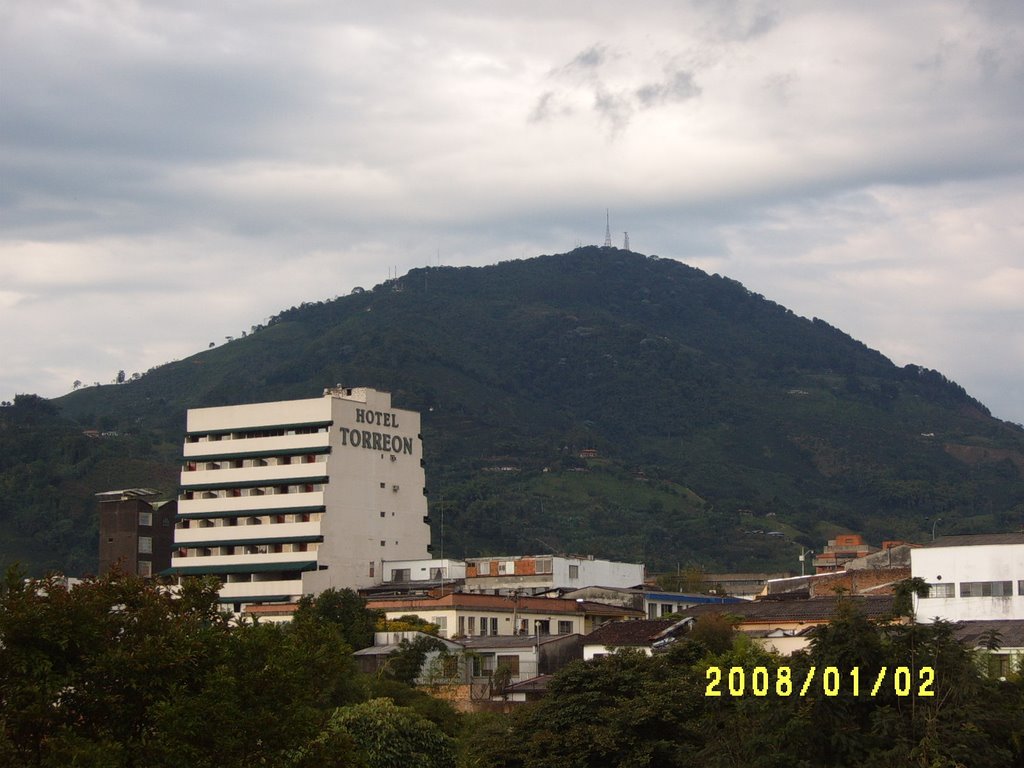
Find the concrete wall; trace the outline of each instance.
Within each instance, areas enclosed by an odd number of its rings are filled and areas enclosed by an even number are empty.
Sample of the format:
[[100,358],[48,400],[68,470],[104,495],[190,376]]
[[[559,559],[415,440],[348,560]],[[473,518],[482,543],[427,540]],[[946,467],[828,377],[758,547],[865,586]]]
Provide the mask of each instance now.
[[[1024,619],[1024,544],[923,547],[912,551],[912,574],[930,584],[954,584],[955,597],[915,599],[916,618],[921,622],[928,622],[937,617],[949,621]],[[987,596],[961,597],[963,582],[1010,581],[1013,595],[998,597]]]

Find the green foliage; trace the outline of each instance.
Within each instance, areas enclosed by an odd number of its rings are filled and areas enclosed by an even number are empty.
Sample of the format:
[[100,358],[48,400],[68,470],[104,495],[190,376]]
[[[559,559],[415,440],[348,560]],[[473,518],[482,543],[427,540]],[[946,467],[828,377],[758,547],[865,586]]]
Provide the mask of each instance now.
[[433,635],[437,635],[439,630],[439,626],[416,615],[404,615],[396,619],[390,620],[382,617],[377,620],[376,627],[377,631],[399,632],[418,631]]
[[426,768],[455,768],[455,742],[435,725],[412,710],[396,706],[390,699],[378,698],[363,703],[337,710],[329,720],[324,730],[324,739],[334,739],[336,734],[346,734],[362,757],[367,768],[406,768],[411,765]]
[[326,622],[336,627],[342,639],[355,651],[373,645],[374,634],[379,617],[379,613],[366,608],[366,600],[353,590],[348,588],[340,589],[331,588],[323,591],[315,597],[306,595],[301,598],[292,623],[297,627]]
[[160,768],[178,766],[231,768],[256,764],[283,765],[290,753],[315,737],[322,722],[334,708],[359,702],[365,695],[348,648],[336,626],[323,619],[289,627],[266,624],[235,625],[217,610],[216,582],[186,583],[182,598],[135,577],[113,574],[68,588],[58,578],[28,581],[11,569],[0,588],[0,756],[10,757],[6,764],[40,767],[75,765]]
[[[27,395],[0,409],[0,561],[21,558],[38,574],[53,566],[75,574],[95,568],[96,541],[94,492],[135,484],[175,491],[185,408],[312,396],[339,380],[391,391],[396,405],[421,411],[436,542],[445,517],[444,553],[455,556],[551,548],[644,562],[653,570],[668,570],[685,561],[713,570],[796,569],[794,543],[744,531],[777,529],[818,550],[828,531],[857,530],[874,542],[890,538],[925,540],[937,513],[946,532],[1004,530],[1017,523],[1024,504],[1024,430],[995,420],[957,385],[919,366],[900,367],[821,320],[802,318],[731,280],[677,263],[611,249],[583,248],[569,253],[478,268],[428,268],[365,292],[285,310],[251,334],[117,386],[83,387],[45,407]],[[89,428],[118,433],[98,440],[81,434]],[[580,459],[583,448],[597,449],[599,459]]]
[[415,683],[420,674],[428,655],[432,651],[443,651],[447,648],[442,642],[432,636],[421,636],[412,640],[402,639],[398,649],[389,654],[384,673],[390,678],[411,686]]
[[[463,765],[526,768],[601,766],[668,766],[770,768],[872,766],[1007,766],[1024,764],[1024,687],[1019,683],[998,683],[981,676],[971,655],[955,641],[950,625],[874,625],[848,605],[834,622],[816,632],[810,651],[787,658],[769,654],[742,636],[718,654],[690,636],[652,659],[632,652],[569,666],[554,678],[544,699],[505,718],[485,717],[480,720],[481,734],[463,736]],[[836,695],[826,695],[820,678],[828,666],[840,671],[841,686]],[[892,678],[896,667],[907,667],[915,684],[898,696]],[[920,696],[918,669],[934,668],[934,696]],[[722,670],[721,696],[705,696],[711,668]],[[753,669],[761,667],[769,684],[766,695],[756,695],[751,684]],[[729,671],[744,670],[743,695],[729,696]],[[774,683],[788,673],[794,687],[781,695]],[[888,670],[886,681],[873,696],[872,685],[882,667]],[[853,696],[850,673],[859,669],[861,690]],[[816,676],[802,695],[801,687],[813,666]]]

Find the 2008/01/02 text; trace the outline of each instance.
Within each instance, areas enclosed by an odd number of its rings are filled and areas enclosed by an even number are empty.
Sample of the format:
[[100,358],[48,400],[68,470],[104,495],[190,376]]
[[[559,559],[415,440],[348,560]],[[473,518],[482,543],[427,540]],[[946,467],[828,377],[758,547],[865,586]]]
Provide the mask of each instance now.
[[788,697],[794,695],[805,697],[813,686],[820,685],[825,696],[832,697],[843,695],[861,696],[862,694],[874,697],[885,693],[884,688],[888,683],[897,697],[917,696],[922,697],[934,697],[934,669],[929,666],[920,667],[916,672],[905,666],[896,667],[891,674],[885,665],[875,674],[862,675],[859,667],[854,667],[843,673],[835,666],[825,667],[819,676],[817,666],[810,666],[799,680],[794,678],[794,670],[786,665],[773,669],[761,665],[749,670],[743,667],[731,667],[726,670],[717,666],[710,666],[706,672],[705,697],[720,697],[724,695],[739,697],[747,695]]

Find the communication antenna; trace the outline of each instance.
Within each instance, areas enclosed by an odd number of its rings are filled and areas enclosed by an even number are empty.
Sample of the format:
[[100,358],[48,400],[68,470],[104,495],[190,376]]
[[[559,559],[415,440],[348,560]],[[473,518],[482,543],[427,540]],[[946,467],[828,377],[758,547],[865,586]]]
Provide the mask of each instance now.
[[630,251],[629,233],[624,231],[624,243],[623,250]]
[[610,221],[609,212],[606,208],[606,232],[604,246],[606,248],[611,248],[612,246],[610,228]]

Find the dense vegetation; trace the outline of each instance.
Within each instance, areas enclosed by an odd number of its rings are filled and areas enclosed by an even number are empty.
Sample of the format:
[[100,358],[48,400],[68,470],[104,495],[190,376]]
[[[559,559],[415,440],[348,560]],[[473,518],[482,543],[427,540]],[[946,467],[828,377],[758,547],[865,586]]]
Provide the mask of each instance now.
[[[394,673],[369,678],[356,672],[351,654],[373,618],[352,592],[332,592],[305,601],[291,625],[235,623],[216,611],[216,584],[188,582],[179,599],[136,578],[113,575],[68,589],[56,580],[26,582],[11,572],[0,588],[0,766],[126,768],[267,766],[271,768],[456,768],[614,768],[903,766],[1001,768],[1024,765],[1024,685],[1018,673],[1005,682],[986,678],[978,661],[956,643],[948,625],[870,624],[850,606],[815,636],[809,652],[785,659],[761,652],[720,617],[698,625],[689,635],[654,658],[628,652],[570,665],[552,679],[545,699],[505,713],[458,715],[449,705],[399,681],[412,677],[405,665],[395,665]],[[708,668],[724,669],[719,696],[708,696]],[[933,696],[922,695],[920,669],[934,668]],[[900,693],[893,672],[907,666],[912,682]],[[834,695],[827,695],[825,669],[840,670]],[[860,691],[853,695],[850,670],[860,670]],[[872,695],[873,682],[884,666],[889,675]],[[744,670],[743,695],[729,695],[741,687],[732,668]],[[800,695],[812,667],[818,674]],[[753,670],[763,668],[760,688]]]
[[[1024,429],[992,419],[985,407],[939,373],[914,366],[900,367],[821,320],[802,318],[733,281],[668,260],[611,249],[587,248],[482,268],[426,268],[350,296],[288,309],[240,338],[122,384],[80,389],[49,404],[21,401],[0,410],[0,490],[0,539],[9,541],[0,556],[18,555],[36,572],[52,564],[77,572],[95,560],[94,492],[132,485],[156,486],[172,492],[187,407],[318,396],[323,387],[341,383],[392,391],[396,405],[423,413],[435,546],[449,555],[557,550],[644,561],[657,570],[695,562],[709,569],[795,568],[796,542],[820,550],[830,535],[852,529],[875,543],[891,538],[924,540],[940,516],[940,533],[1005,530],[1024,523]],[[789,540],[744,532],[780,530]],[[84,428],[117,434],[84,439]],[[579,459],[583,448],[596,449],[598,459]],[[53,404],[60,413],[36,414]]]
[[291,625],[236,623],[218,611],[217,582],[187,582],[179,599],[140,579],[115,574],[67,589],[59,580],[24,581],[12,570],[0,588],[0,765],[34,767],[152,768],[178,766],[224,768],[259,765],[295,768],[373,768],[398,764],[445,768],[453,766],[457,716],[450,706],[385,676],[370,678],[357,673],[351,650],[372,643],[373,615],[354,593],[327,591],[317,600],[306,600]]

